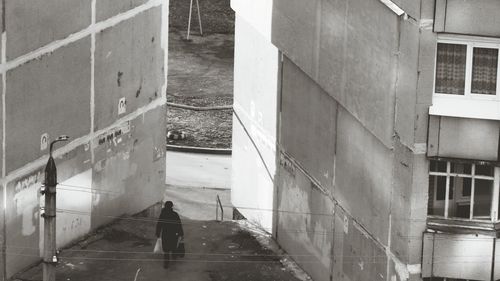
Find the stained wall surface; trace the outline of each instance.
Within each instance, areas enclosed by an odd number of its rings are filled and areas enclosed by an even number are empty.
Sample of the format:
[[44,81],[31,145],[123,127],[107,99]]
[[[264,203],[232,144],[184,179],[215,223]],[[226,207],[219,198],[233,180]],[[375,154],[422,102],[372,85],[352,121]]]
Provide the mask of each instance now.
[[[430,98],[417,96],[420,78],[418,69],[429,65],[419,65],[419,58],[425,59],[432,49],[425,44],[433,44],[432,40],[420,41],[425,26],[420,27],[418,20],[423,10],[419,1],[392,1],[407,13],[407,17],[399,16],[380,1],[318,1],[307,2],[274,0],[273,6],[272,42],[283,52],[282,77],[278,131],[279,162],[276,185],[277,215],[277,240],[315,280],[419,280],[419,272],[413,269],[421,253],[421,234],[425,229],[425,199],[427,184],[427,161],[425,157],[425,136],[422,132],[427,127],[425,107],[430,105]],[[300,260],[300,253],[312,255],[313,264]],[[426,48],[421,54],[420,47]],[[298,212],[287,213],[292,209]]]
[[41,1],[1,1],[5,26],[1,45],[6,47],[1,63],[2,116],[1,137],[4,145],[1,151],[2,188],[1,241],[4,250],[0,260],[0,281],[40,260],[43,247],[43,221],[40,217],[40,208],[44,206],[44,197],[39,191],[44,179],[44,169],[48,156],[48,143],[61,135],[70,135],[70,142],[56,144],[54,154],[58,170],[57,217],[57,246],[63,247],[117,216],[136,213],[161,200],[165,175],[165,136],[164,127],[168,17],[168,0],[117,1],[105,0],[63,1],[51,0]]

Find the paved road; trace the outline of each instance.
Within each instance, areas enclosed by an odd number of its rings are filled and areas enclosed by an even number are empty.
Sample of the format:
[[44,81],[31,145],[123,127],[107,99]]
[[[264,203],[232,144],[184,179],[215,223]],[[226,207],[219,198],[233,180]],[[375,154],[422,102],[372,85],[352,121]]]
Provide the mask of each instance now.
[[231,156],[225,155],[216,155],[167,151],[166,162],[166,184],[175,186],[188,187],[212,188],[231,189]]

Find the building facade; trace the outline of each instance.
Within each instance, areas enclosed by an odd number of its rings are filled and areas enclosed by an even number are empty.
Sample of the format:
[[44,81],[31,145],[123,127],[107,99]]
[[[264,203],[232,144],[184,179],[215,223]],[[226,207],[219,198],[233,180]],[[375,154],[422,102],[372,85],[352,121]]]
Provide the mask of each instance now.
[[57,247],[63,247],[122,215],[136,213],[161,200],[165,175],[165,118],[168,17],[168,0],[92,0],[0,1],[2,30],[1,45],[1,131],[1,184],[0,241],[2,248],[0,259],[0,280],[6,280],[19,271],[40,261],[43,248],[43,222],[42,213],[44,196],[39,192],[44,180],[44,169],[48,159],[49,142],[61,135],[71,136],[70,142],[56,144],[54,155],[58,170],[57,217]]
[[361,0],[339,1],[320,0],[306,1],[292,0],[252,1],[232,0],[232,6],[236,13],[235,66],[235,97],[232,202],[244,216],[268,230],[282,247],[316,280],[449,280],[500,280],[500,251],[497,242],[500,173],[499,156],[499,125],[500,115],[499,90],[500,2],[493,0]]

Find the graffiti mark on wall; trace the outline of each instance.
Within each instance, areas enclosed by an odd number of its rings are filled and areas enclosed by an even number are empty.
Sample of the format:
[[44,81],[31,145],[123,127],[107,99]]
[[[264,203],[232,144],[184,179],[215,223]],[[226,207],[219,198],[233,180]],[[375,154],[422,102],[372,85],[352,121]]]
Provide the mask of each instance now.
[[16,214],[17,216],[21,216],[22,223],[21,224],[21,232],[23,236],[30,236],[35,232],[38,218],[38,193],[43,181],[43,175],[42,171],[38,171],[16,182],[14,189],[14,194],[13,198],[15,206]]
[[121,136],[130,132],[130,122],[128,121],[124,123],[124,124],[105,134],[100,135],[98,139],[98,145],[102,145],[107,143],[112,144],[116,147],[122,141]]

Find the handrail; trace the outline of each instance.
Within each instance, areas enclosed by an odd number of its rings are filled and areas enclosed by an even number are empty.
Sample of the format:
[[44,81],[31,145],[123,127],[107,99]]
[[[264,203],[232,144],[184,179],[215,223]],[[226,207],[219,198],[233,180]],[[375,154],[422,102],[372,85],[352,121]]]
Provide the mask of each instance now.
[[217,193],[216,198],[216,221],[219,221],[218,218],[218,207],[220,207],[221,213],[221,219],[220,221],[223,221],[224,213],[223,207],[219,196]]

